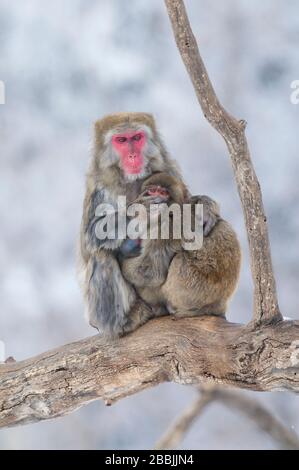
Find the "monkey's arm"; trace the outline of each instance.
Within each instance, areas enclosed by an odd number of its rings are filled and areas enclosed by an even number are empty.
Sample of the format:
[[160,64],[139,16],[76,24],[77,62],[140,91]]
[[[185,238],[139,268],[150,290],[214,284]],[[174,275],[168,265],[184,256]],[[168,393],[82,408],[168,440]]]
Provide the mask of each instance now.
[[[131,207],[138,203],[142,205],[146,209],[147,217],[146,221],[147,225],[147,236],[139,240],[126,240],[119,251],[122,255],[120,259],[121,263],[121,268],[125,278],[136,288],[158,288],[165,282],[170,262],[174,255],[182,250],[181,240],[154,238],[150,238],[150,229],[156,224],[161,228],[161,217],[167,204],[162,205],[167,199],[166,193],[162,186],[158,188],[151,187],[151,192],[147,187],[128,208],[128,212],[131,212]],[[154,213],[150,211],[154,205],[158,210]],[[128,217],[132,220],[136,217],[133,215]],[[172,234],[172,230],[169,226],[169,233]],[[136,220],[139,220],[140,212]],[[137,244],[137,251],[135,248]]]
[[216,224],[220,219],[220,209],[218,203],[209,197],[204,195],[195,195],[190,197],[189,202],[192,204],[203,204],[203,234],[205,237],[208,236]]
[[138,257],[141,253],[142,244],[141,239],[128,239],[124,240],[120,247],[117,251],[117,255],[120,260],[122,260],[128,258]]
[[[118,213],[116,209],[110,211],[109,213],[105,212],[105,207],[107,203],[105,199],[104,190],[95,189],[91,194],[86,196],[85,201],[85,215],[82,222],[82,237],[81,241],[84,250],[91,254],[96,252],[101,248],[109,250],[113,250],[118,248],[124,240],[124,235],[121,239],[118,223]],[[105,238],[99,237],[99,231],[96,226],[105,220],[106,231],[105,232]]]
[[97,236],[96,229],[96,224],[102,219],[97,210],[98,205],[105,202],[103,191],[96,190],[90,194],[85,195],[84,212],[81,231],[81,279],[87,307],[87,316],[90,324],[109,337],[120,336],[135,329],[153,316],[153,312],[138,298],[132,285],[124,279],[116,256],[116,249],[123,243],[123,239],[100,240]]
[[[168,174],[162,172],[153,175],[146,180],[142,187],[143,190],[135,201],[142,204],[148,208],[150,204],[154,204],[166,202],[168,205],[171,199],[175,202],[181,204],[203,204],[203,235],[208,236],[219,219],[219,207],[217,203],[209,197],[204,195],[198,195],[192,196],[184,183],[178,178],[174,178]],[[165,189],[167,193],[170,190],[170,200],[165,194]]]

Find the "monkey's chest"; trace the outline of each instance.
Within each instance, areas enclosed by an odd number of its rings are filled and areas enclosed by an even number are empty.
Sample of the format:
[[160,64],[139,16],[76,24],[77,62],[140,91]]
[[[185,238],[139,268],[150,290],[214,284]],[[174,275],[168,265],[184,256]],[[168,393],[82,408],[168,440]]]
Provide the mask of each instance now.
[[[128,205],[132,203],[137,197],[141,189],[142,182],[137,181],[132,183],[128,183],[125,187],[120,186],[113,191],[108,191],[105,187],[103,190],[103,199],[100,201],[104,204],[110,204],[114,209],[114,213],[125,215],[127,210]],[[127,245],[126,249],[130,247]]]
[[[137,197],[140,194],[143,181],[144,180],[135,180],[137,181],[127,183],[124,187],[120,187],[116,189],[117,195],[118,196],[126,196],[126,200],[127,204],[129,204],[133,202]],[[116,197],[112,197],[113,200]]]

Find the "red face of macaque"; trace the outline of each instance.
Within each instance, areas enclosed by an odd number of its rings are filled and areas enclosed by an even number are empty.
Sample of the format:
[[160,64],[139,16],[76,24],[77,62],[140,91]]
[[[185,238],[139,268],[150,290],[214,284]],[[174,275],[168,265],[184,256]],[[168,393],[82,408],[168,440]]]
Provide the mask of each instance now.
[[121,161],[121,165],[123,170],[125,174],[133,174],[137,175],[142,172],[144,164],[143,150],[146,142],[146,134],[142,131],[127,131],[127,132],[116,134],[112,137],[112,143],[113,147],[120,157]]

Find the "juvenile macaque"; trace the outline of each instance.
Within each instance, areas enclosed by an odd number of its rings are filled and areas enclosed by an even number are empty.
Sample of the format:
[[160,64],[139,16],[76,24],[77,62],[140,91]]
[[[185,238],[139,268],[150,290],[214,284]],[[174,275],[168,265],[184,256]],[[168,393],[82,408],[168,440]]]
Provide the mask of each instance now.
[[[177,178],[162,173],[151,176],[143,183],[140,196],[135,201],[143,205],[149,210],[150,205],[165,203],[169,206],[174,203],[179,204],[181,208],[184,203],[191,203],[193,210],[196,204],[205,202],[213,212],[217,222],[208,236],[204,237],[201,249],[184,250],[185,239],[158,239],[154,240],[149,238],[141,240],[141,251],[139,257],[121,257],[121,266],[124,277],[135,287],[138,294],[157,314],[170,313],[178,317],[208,314],[219,315],[225,315],[227,304],[236,287],[239,276],[241,255],[239,243],[236,235],[231,226],[220,217],[218,205],[213,201],[205,196],[195,196],[190,198],[184,184]],[[156,212],[159,218],[163,212],[163,204],[161,210]],[[191,210],[192,218],[196,212]],[[173,223],[170,217],[169,224]],[[157,219],[160,226],[162,223]]]
[[[87,314],[90,324],[108,336],[118,336],[133,330],[153,316],[153,311],[140,299],[131,283],[124,279],[118,261],[119,250],[123,243],[123,250],[135,255],[139,251],[132,251],[128,242],[117,232],[115,238],[98,239],[95,226],[102,220],[102,215],[96,211],[98,206],[104,203],[111,204],[117,212],[117,196],[126,196],[128,205],[139,195],[143,180],[156,172],[164,172],[175,177],[181,181],[181,176],[174,161],[169,157],[159,136],[152,116],[144,113],[121,113],[108,116],[96,122],[95,131],[94,151],[87,176],[86,194],[84,202],[80,241],[80,275],[87,308]],[[217,219],[213,211],[206,204],[205,236],[212,229]]]

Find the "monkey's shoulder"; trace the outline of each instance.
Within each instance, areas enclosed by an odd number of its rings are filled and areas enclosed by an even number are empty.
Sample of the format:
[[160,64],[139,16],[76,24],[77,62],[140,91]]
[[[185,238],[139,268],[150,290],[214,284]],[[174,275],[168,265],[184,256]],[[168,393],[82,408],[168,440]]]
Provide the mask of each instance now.
[[233,260],[239,258],[241,249],[237,235],[231,224],[224,219],[220,218],[215,225],[209,235],[203,238],[202,248],[198,250],[190,251],[190,256],[197,258],[205,258],[208,260],[215,260],[217,259],[222,260],[226,258],[232,257]]
[[170,263],[175,253],[169,243],[165,240],[150,240],[141,244],[141,251],[139,256],[132,257],[128,256],[121,259],[121,267],[124,277],[135,286],[158,287],[165,281]]
[[218,239],[229,240],[233,241],[237,239],[237,235],[234,229],[230,223],[224,219],[220,217],[208,236],[207,236],[203,239],[207,242],[205,243],[210,243],[214,241],[212,240]]

